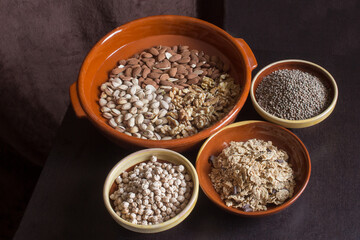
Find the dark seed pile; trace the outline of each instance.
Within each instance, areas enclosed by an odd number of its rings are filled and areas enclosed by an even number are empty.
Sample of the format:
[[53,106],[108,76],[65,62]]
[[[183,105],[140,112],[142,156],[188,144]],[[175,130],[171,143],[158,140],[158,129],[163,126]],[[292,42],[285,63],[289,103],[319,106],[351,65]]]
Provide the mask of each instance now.
[[255,93],[258,104],[267,112],[277,117],[289,120],[302,120],[314,117],[322,112],[330,105],[331,99],[331,89],[328,84],[317,77],[305,72],[298,70],[291,70],[286,69],[282,70],[278,70],[266,76],[258,86]]

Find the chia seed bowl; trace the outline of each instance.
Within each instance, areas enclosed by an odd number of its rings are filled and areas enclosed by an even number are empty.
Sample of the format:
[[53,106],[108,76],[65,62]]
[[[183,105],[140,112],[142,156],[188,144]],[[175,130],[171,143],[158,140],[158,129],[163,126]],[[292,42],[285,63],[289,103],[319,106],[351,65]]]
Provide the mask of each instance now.
[[326,70],[317,64],[307,61],[295,59],[289,59],[276,62],[265,67],[257,73],[252,82],[250,92],[252,102],[255,109],[264,119],[288,128],[303,128],[312,126],[319,123],[328,117],[332,112],[335,107],[338,96],[338,90],[336,82],[332,75]]

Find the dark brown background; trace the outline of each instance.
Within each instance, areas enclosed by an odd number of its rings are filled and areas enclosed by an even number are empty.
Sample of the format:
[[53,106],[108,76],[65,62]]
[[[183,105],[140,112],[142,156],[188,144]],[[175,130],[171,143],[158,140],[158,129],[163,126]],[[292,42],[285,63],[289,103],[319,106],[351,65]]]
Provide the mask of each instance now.
[[[294,131],[304,142],[310,152],[313,168],[309,185],[302,196],[292,207],[277,215],[262,219],[244,219],[226,213],[217,208],[201,193],[196,208],[187,220],[177,227],[167,232],[146,237],[155,238],[177,238],[190,237],[220,239],[256,238],[275,239],[359,239],[360,204],[358,200],[360,183],[358,149],[360,138],[359,129],[360,117],[358,93],[360,89],[358,73],[359,55],[359,1],[327,1],[323,0],[307,1],[238,1],[234,0],[218,1],[193,0],[177,1],[109,1],[40,1],[11,1],[1,0],[0,5],[0,138],[5,147],[1,147],[1,189],[10,195],[1,206],[1,229],[14,224],[21,214],[22,205],[13,202],[12,197],[25,203],[31,192],[31,188],[41,169],[32,163],[43,165],[58,131],[57,139],[43,171],[17,235],[16,239],[43,239],[104,238],[145,238],[144,235],[135,234],[118,227],[106,213],[101,200],[101,188],[107,172],[120,158],[128,153],[104,139],[88,122],[76,120],[70,108],[64,120],[62,127],[58,130],[69,103],[68,88],[76,79],[82,61],[93,44],[110,30],[126,22],[143,16],[159,14],[179,14],[199,17],[219,25],[234,36],[244,38],[254,52],[259,64],[254,74],[269,63],[286,58],[298,58],[314,62],[326,68],[336,79],[339,89],[339,101],[334,113],[322,123],[316,126]],[[248,101],[239,115],[238,120],[260,119]],[[187,156],[194,161],[195,152],[187,152]],[[15,219],[11,207],[18,211]],[[5,232],[0,238],[10,237]]]

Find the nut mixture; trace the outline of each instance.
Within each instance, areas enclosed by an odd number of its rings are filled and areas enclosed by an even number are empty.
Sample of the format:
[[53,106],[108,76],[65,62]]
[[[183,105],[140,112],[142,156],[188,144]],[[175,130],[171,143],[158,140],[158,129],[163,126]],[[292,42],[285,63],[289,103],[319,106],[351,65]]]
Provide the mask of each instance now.
[[295,181],[294,180],[294,173],[288,161],[289,157],[285,151],[273,146],[271,141],[265,141],[256,139],[252,139],[245,142],[231,142],[230,145],[221,152],[218,157],[212,156],[209,160],[212,164],[211,172],[209,175],[215,189],[220,195],[227,206],[241,209],[247,212],[267,210],[267,204],[272,204],[279,205],[292,196],[294,192]]
[[119,66],[112,70],[109,80],[100,86],[101,93],[99,101],[100,109],[104,118],[108,119],[108,124],[115,129],[128,135],[144,139],[165,140],[190,136],[205,128],[210,126],[225,116],[234,106],[240,93],[240,86],[234,83],[234,79],[226,73],[229,69],[229,65],[225,64],[216,56],[210,56],[201,51],[195,50],[190,50],[188,46],[157,46],[146,50],[126,60],[119,60]]
[[150,161],[141,163],[135,166],[133,170],[128,172],[123,172],[116,180],[118,188],[114,193],[110,195],[110,199],[113,200],[114,208],[118,216],[132,223],[142,225],[151,225],[161,223],[174,217],[186,207],[190,199],[193,186],[192,178],[187,172],[183,165],[176,165],[166,162],[159,162],[156,156],[152,156]]

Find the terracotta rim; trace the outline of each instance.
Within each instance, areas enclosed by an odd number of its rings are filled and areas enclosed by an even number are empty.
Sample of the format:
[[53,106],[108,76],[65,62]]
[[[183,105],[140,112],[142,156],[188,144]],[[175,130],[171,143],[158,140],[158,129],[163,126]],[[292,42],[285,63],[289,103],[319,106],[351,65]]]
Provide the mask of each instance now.
[[[250,124],[263,123],[268,124],[274,126],[283,130],[292,136],[301,146],[306,154],[306,160],[307,158],[306,164],[308,165],[308,169],[305,180],[297,193],[284,203],[271,209],[265,211],[249,212],[242,211],[238,209],[228,207],[227,208],[225,204],[221,205],[216,202],[211,196],[207,190],[207,189],[202,186],[202,181],[200,176],[199,181],[200,187],[206,196],[215,204],[221,208],[231,213],[244,216],[250,217],[254,217],[265,216],[273,214],[283,210],[288,207],[296,201],[305,189],[309,181],[311,173],[311,163],[310,156],[305,146],[301,140],[293,133],[287,129],[278,125],[263,121],[251,120],[247,121],[244,121],[231,124],[225,127],[208,138],[201,147],[197,156],[196,163],[196,170],[200,164],[199,159],[203,149],[206,148],[209,141],[214,138],[222,131],[226,129]],[[198,175],[199,177],[202,173],[197,170]]]
[[[153,145],[157,144],[161,144],[162,147],[166,148],[174,146],[174,144],[178,145],[187,144],[194,144],[204,139],[232,121],[240,111],[244,104],[249,94],[251,82],[251,74],[252,70],[250,65],[247,60],[249,57],[244,49],[240,45],[235,38],[222,29],[208,22],[195,18],[185,16],[169,15],[160,15],[156,16],[152,16],[138,19],[130,22],[118,27],[107,34],[100,40],[95,45],[90,51],[83,62],[78,79],[77,88],[80,104],[90,121],[102,131],[119,139],[122,139],[134,145],[141,146],[145,146],[149,144],[150,141]],[[130,27],[136,23],[144,21],[171,18],[175,17],[191,24],[196,24],[205,25],[211,28],[221,35],[225,36],[241,54],[243,56],[245,69],[245,84],[239,99],[235,105],[229,113],[219,121],[208,128],[203,130],[192,136],[178,139],[166,140],[151,140],[138,138],[130,136],[115,130],[103,122],[103,120],[95,115],[87,102],[85,95],[84,83],[85,81],[85,70],[96,55],[97,50],[100,46],[103,43],[114,34]]]
[[[338,96],[338,88],[335,80],[331,74],[327,70],[320,66],[312,62],[298,59],[287,59],[272,63],[268,65],[263,68],[257,73],[253,79],[251,84],[250,95],[252,102],[255,106],[256,110],[260,111],[264,115],[269,119],[273,120],[280,124],[296,124],[296,125],[300,124],[313,125],[320,122],[320,119],[324,120],[334,109],[337,102]],[[271,114],[267,112],[259,105],[257,101],[254,93],[256,90],[254,85],[256,81],[263,72],[270,68],[280,64],[287,63],[291,62],[300,63],[305,65],[309,65],[314,67],[318,69],[327,76],[327,78],[333,89],[334,93],[333,99],[328,107],[323,112],[318,115],[308,119],[300,120],[289,120],[280,118]]]

